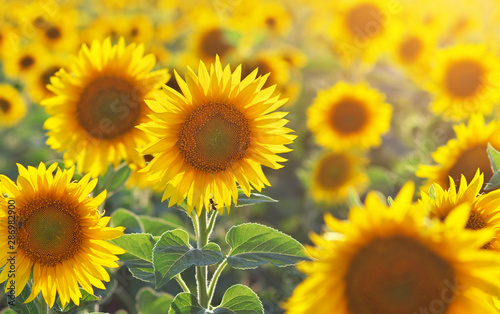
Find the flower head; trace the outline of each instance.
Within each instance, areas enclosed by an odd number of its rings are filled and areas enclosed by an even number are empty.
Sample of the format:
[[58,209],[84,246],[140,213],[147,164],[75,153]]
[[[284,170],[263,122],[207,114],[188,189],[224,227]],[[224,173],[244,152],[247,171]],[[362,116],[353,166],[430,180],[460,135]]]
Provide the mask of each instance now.
[[[88,197],[97,183],[97,179],[90,180],[90,175],[86,175],[78,182],[72,181],[74,167],[68,170],[60,170],[55,163],[47,168],[41,162],[38,168],[18,166],[19,174],[16,184],[5,176],[0,175],[0,236],[6,239],[10,230],[9,225],[9,210],[15,210],[16,227],[16,296],[20,294],[32,273],[33,279],[32,293],[26,302],[30,302],[41,292],[47,304],[52,308],[57,293],[63,306],[71,301],[78,305],[82,296],[79,287],[93,295],[93,286],[105,290],[102,281],[110,281],[109,273],[103,267],[118,267],[116,254],[124,254],[124,250],[105,241],[120,237],[123,233],[124,227],[106,227],[111,217],[102,217],[96,210],[106,197],[105,192],[93,197]],[[9,250],[7,241],[0,241],[0,266],[6,265]],[[10,267],[5,267],[0,274],[0,282],[7,281]]]
[[55,93],[54,97],[48,98],[41,103],[50,115],[44,126],[49,130],[47,143],[51,148],[61,151],[65,150],[64,159],[70,165],[76,163],[79,172],[85,173],[90,172],[94,177],[107,171],[109,162],[116,166],[123,160],[141,166],[145,164],[144,158],[136,149],[148,142],[148,135],[135,127],[143,122],[149,121],[148,115],[151,111],[145,103],[145,99],[153,99],[152,92],[168,81],[169,76],[166,70],[150,71],[155,65],[154,55],[143,56],[145,48],[141,45],[131,44],[126,47],[123,38],[114,46],[108,38],[101,43],[94,41],[90,48],[83,44],[78,56],[69,67],[70,72],[60,70],[51,80],[50,90]]
[[245,194],[249,195],[252,189],[260,190],[270,184],[262,171],[262,165],[277,169],[282,167],[279,163],[287,160],[276,154],[291,151],[285,145],[290,144],[296,136],[288,134],[293,131],[283,126],[289,121],[283,119],[287,112],[274,112],[287,101],[273,95],[275,86],[262,89],[268,76],[256,77],[257,69],[241,81],[241,65],[232,73],[228,65],[223,69],[218,57],[208,72],[204,62],[199,63],[198,77],[191,68],[187,69],[186,82],[176,74],[176,78],[182,94],[167,86],[162,93],[156,95],[155,100],[146,102],[154,112],[151,116],[153,121],[140,127],[157,139],[142,150],[142,154],[150,154],[155,156],[143,171],[149,173],[149,180],[157,182],[156,187],[164,189],[163,199],[170,199],[169,204],[179,204],[186,198],[188,213],[195,207],[199,215],[204,207],[208,209],[211,198],[217,204],[220,212],[237,202],[238,196],[237,182]]
[[312,234],[311,238],[315,245],[307,249],[316,260],[299,264],[298,268],[309,276],[298,286],[291,297],[284,305],[288,313],[337,313],[341,314],[368,313],[393,314],[426,312],[451,314],[462,313],[465,307],[472,313],[496,313],[491,296],[500,294],[500,263],[498,252],[479,250],[480,246],[488,242],[494,231],[487,229],[472,231],[464,229],[470,211],[467,205],[460,206],[444,221],[426,219],[426,211],[420,206],[412,204],[413,185],[407,183],[389,208],[375,193],[369,193],[365,201],[364,208],[357,207],[351,208],[348,221],[340,221],[330,215],[325,216],[326,225],[330,230],[321,235]]

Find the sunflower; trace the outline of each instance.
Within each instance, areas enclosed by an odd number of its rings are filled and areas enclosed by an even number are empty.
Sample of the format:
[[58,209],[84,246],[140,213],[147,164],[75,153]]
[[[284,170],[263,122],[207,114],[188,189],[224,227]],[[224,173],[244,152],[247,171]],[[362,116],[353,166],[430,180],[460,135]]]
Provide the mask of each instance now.
[[194,207],[200,215],[204,205],[208,210],[211,197],[218,205],[222,215],[225,206],[229,210],[230,205],[237,202],[238,195],[237,182],[247,197],[253,188],[259,191],[266,185],[270,185],[262,170],[262,165],[275,169],[282,167],[279,163],[287,160],[276,154],[291,151],[284,145],[292,143],[296,136],[289,134],[293,130],[283,127],[288,121],[282,118],[288,113],[275,111],[287,101],[273,95],[274,87],[261,89],[269,75],[257,77],[257,69],[241,81],[241,65],[232,73],[228,65],[223,69],[217,55],[215,64],[210,65],[210,73],[202,61],[199,66],[198,77],[189,66],[185,81],[176,74],[176,78],[182,94],[169,87],[165,87],[164,93],[156,96],[156,100],[147,102],[154,112],[151,116],[153,122],[141,126],[145,131],[158,138],[142,150],[142,154],[151,154],[156,157],[143,169],[149,173],[149,181],[158,182],[155,187],[164,189],[163,200],[170,198],[169,205],[178,204],[187,198],[187,210],[190,214]]
[[102,43],[94,41],[90,49],[84,44],[80,50],[78,59],[69,66],[72,72],[60,71],[52,79],[48,88],[57,95],[41,102],[51,116],[45,123],[45,128],[49,129],[47,143],[50,147],[59,151],[66,150],[64,157],[69,166],[77,162],[78,171],[84,173],[90,172],[94,176],[105,173],[110,161],[115,167],[123,160],[144,167],[144,159],[136,149],[148,141],[148,135],[135,127],[143,122],[149,121],[148,115],[151,111],[145,103],[145,99],[152,99],[152,93],[169,80],[168,70],[149,71],[156,65],[153,55],[143,56],[144,50],[143,45],[130,44],[126,47],[123,38],[113,47],[109,38]]
[[211,25],[204,25],[195,30],[188,40],[189,42],[186,56],[184,57],[187,64],[194,64],[200,60],[207,63],[213,63],[217,54],[223,61],[236,51],[236,46],[231,42],[226,29],[217,24]]
[[335,2],[334,6],[331,10],[333,14],[330,30],[330,38],[334,41],[333,45],[335,51],[341,59],[349,64],[355,60],[362,60],[369,64],[374,63],[389,44],[394,36],[395,24],[393,21],[398,15],[400,10],[395,6],[389,5],[383,0],[343,0]]
[[130,17],[127,17],[126,21],[123,25],[123,30],[122,32],[128,42],[142,43],[147,44],[153,37],[154,32],[154,28],[153,24],[151,20],[147,15],[141,14],[136,14]]
[[13,49],[5,52],[3,63],[5,75],[14,79],[26,79],[35,74],[37,70],[47,59],[47,50],[43,46],[36,44],[30,44],[19,48],[19,50]]
[[463,205],[443,222],[425,219],[426,211],[412,204],[413,185],[406,183],[390,208],[379,199],[376,193],[369,193],[365,201],[364,208],[356,207],[350,209],[348,221],[340,221],[329,215],[325,215],[325,222],[330,231],[320,235],[312,234],[311,239],[316,246],[307,249],[315,260],[299,264],[298,268],[309,276],[294,290],[291,297],[284,305],[288,313],[336,313],[340,314],[363,313],[397,314],[404,313],[445,313],[449,314],[468,313],[496,313],[491,296],[500,294],[500,262],[498,252],[477,249],[491,239],[493,231],[488,229],[472,231],[464,229],[468,215],[468,205]]
[[482,45],[457,45],[438,52],[436,56],[436,65],[431,74],[431,81],[427,88],[434,98],[431,104],[432,111],[436,114],[442,114],[445,119],[458,120],[469,118],[473,113],[490,114],[494,104],[500,100],[500,92],[496,84],[500,70],[500,62],[498,58],[490,52]]
[[367,148],[374,146],[378,146],[381,142],[381,136],[389,130],[392,111],[392,107],[384,101],[385,95],[363,83],[355,85],[340,82],[328,90],[319,92],[317,97],[307,112],[308,118],[307,124],[309,128],[315,135],[319,144],[324,147],[339,150],[352,147]]
[[38,103],[45,98],[53,96],[55,94],[46,87],[50,84],[50,79],[57,72],[62,68],[66,68],[67,61],[65,62],[66,58],[65,54],[53,54],[41,65],[36,70],[29,78],[26,90],[29,94],[31,98],[34,102]]
[[[15,206],[16,228],[16,297],[21,293],[31,275],[33,279],[32,293],[25,302],[30,302],[41,292],[47,304],[52,308],[57,292],[63,306],[71,301],[78,305],[82,296],[78,286],[93,295],[92,285],[100,289],[106,289],[101,281],[109,281],[110,277],[104,267],[118,267],[116,254],[124,254],[124,250],[105,241],[120,237],[123,233],[124,227],[106,227],[111,217],[102,217],[96,209],[106,198],[105,192],[93,197],[88,196],[97,183],[97,179],[90,181],[90,175],[86,175],[79,182],[71,181],[75,168],[61,171],[54,163],[48,168],[41,162],[38,168],[18,166],[19,172],[17,185],[5,176],[0,175],[0,234],[5,240],[10,231],[7,212]],[[0,265],[4,266],[11,250],[7,246],[7,241],[0,241]],[[4,267],[0,275],[0,282],[7,280],[10,267]]]
[[482,247],[499,251],[500,247],[498,239],[500,234],[500,226],[498,222],[500,218],[500,189],[486,194],[479,195],[481,188],[483,187],[484,177],[478,170],[472,180],[468,185],[464,176],[462,175],[458,192],[454,181],[450,177],[450,187],[447,191],[438,185],[434,185],[434,195],[432,196],[426,193],[422,192],[422,203],[427,207],[431,218],[438,218],[443,222],[451,211],[459,205],[465,203],[471,204],[471,209],[469,217],[465,227],[467,229],[476,230],[484,228],[490,228],[495,230],[495,237],[489,242]]
[[234,8],[229,23],[233,27],[244,33],[259,31],[278,36],[286,36],[290,31],[292,23],[292,18],[291,14],[284,4],[276,1],[254,1],[252,2],[244,2]]
[[368,178],[363,172],[363,167],[367,164],[367,160],[354,153],[344,151],[340,152],[325,152],[315,161],[311,176],[311,194],[316,202],[324,202],[328,204],[332,204],[346,201],[348,189],[352,187],[358,193],[364,192],[368,182]]
[[[71,8],[64,8],[54,17],[38,25],[38,30],[36,33],[36,40],[43,46],[48,48],[52,51],[65,52],[74,53],[80,43],[78,36],[74,35],[79,33],[77,29],[78,21],[78,11]],[[38,23],[35,20],[34,23]]]
[[24,100],[16,89],[12,86],[8,84],[0,84],[0,128],[3,126],[9,127],[14,125],[18,123],[21,119],[25,117],[27,109],[26,104]]
[[400,66],[413,78],[418,82],[422,80],[429,72],[429,67],[431,58],[437,45],[437,37],[433,31],[426,32],[422,32],[422,25],[421,21],[405,22],[404,25],[402,21],[400,23],[400,27],[397,27],[398,33],[394,40],[392,41],[391,56],[392,61],[393,61]]
[[495,120],[485,125],[484,118],[480,115],[472,115],[467,126],[462,123],[453,127],[457,137],[448,141],[446,145],[439,147],[432,155],[433,159],[438,165],[420,165],[416,173],[416,176],[427,179],[422,189],[427,190],[434,183],[438,184],[445,190],[450,187],[448,178],[450,177],[454,180],[456,185],[459,186],[462,174],[468,182],[472,181],[477,170],[484,174],[484,179],[487,183],[493,175],[489,158],[487,152],[487,144],[490,143],[495,149],[500,150],[500,126]]

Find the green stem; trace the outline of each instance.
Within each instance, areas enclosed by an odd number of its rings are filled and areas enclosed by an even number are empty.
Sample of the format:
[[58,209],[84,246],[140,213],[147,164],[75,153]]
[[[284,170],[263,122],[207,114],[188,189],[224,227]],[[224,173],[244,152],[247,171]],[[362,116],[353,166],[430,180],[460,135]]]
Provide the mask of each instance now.
[[45,301],[42,295],[41,294],[33,300],[37,306],[39,314],[47,314],[52,313],[51,309]]
[[193,226],[195,234],[196,239],[198,242],[199,236],[199,225],[197,213],[195,210],[192,210],[190,216],[191,219],[193,223]]
[[212,232],[215,224],[216,218],[218,213],[217,210],[211,210],[210,213],[208,225],[207,230],[207,244],[208,242],[208,238]]
[[183,290],[185,292],[189,293],[191,292],[189,288],[182,278],[180,274],[179,274],[174,277],[179,284]]
[[[209,303],[208,305],[207,284],[207,273],[208,269],[207,266],[197,266],[196,270],[197,288],[198,300],[201,306],[208,309]],[[200,216],[196,216],[199,230],[197,236],[198,248],[201,249],[208,244],[208,239],[209,235],[207,231],[207,214],[206,210],[203,210]]]
[[220,264],[219,265],[214,273],[209,285],[208,290],[208,304],[210,304],[214,294],[216,284],[222,272],[227,265],[227,259],[224,259],[222,263]]

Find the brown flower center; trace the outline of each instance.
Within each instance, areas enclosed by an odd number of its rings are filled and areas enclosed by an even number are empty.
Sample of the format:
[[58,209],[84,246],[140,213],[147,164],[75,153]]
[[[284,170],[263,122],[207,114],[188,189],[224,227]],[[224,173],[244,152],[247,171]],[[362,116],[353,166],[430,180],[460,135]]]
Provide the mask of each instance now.
[[35,26],[37,28],[41,29],[45,28],[48,22],[47,21],[43,16],[37,16],[37,17],[33,19],[33,26]]
[[471,212],[465,228],[468,229],[474,230],[478,230],[484,228],[486,225],[486,223],[483,218],[477,211],[473,209]]
[[210,30],[202,36],[200,46],[201,54],[207,59],[214,58],[217,54],[222,60],[229,51],[233,49],[233,46],[227,42],[221,29],[213,29]]
[[59,28],[55,26],[51,26],[53,27],[49,27],[45,32],[46,36],[51,40],[55,40],[60,38],[61,36],[61,32]]
[[80,251],[84,236],[81,230],[80,219],[74,204],[68,203],[64,201],[47,198],[39,198],[28,203],[19,209],[19,219],[17,235],[19,240],[18,249],[22,251],[35,262],[45,265],[53,266],[70,258]]
[[138,35],[139,35],[139,31],[137,27],[133,27],[130,31],[130,35],[133,39],[134,38]]
[[449,181],[448,176],[451,176],[458,188],[459,186],[461,175],[464,175],[467,181],[468,182],[472,181],[477,170],[479,168],[484,175],[484,182],[488,182],[493,174],[491,167],[490,162],[485,145],[479,145],[472,147],[462,153],[453,166],[449,171],[444,181],[445,185],[443,188],[449,188]]
[[423,48],[423,44],[421,40],[417,37],[415,36],[411,36],[403,41],[400,46],[399,48],[399,52],[401,59],[405,62],[412,62],[416,60],[420,54]]
[[89,135],[99,139],[113,139],[135,129],[144,103],[141,90],[130,83],[122,79],[114,77],[102,77],[91,82],[80,95],[80,99],[77,105],[77,115],[79,123]]
[[25,55],[27,56],[24,56],[19,60],[19,64],[21,69],[25,70],[31,67],[35,64],[35,59],[30,55]]
[[179,139],[177,144],[186,162],[199,171],[207,173],[215,173],[226,170],[231,164],[242,159],[250,145],[251,141],[251,134],[248,119],[238,110],[230,105],[219,103],[207,103],[193,110],[188,116],[184,122],[179,133]]
[[9,101],[5,99],[1,98],[0,99],[0,111],[1,111],[6,114],[7,113],[10,111],[11,107],[11,105]]
[[265,23],[268,28],[272,30],[276,28],[277,22],[275,18],[273,17],[268,17],[267,19],[266,17]]
[[484,76],[484,70],[480,64],[473,60],[462,60],[452,63],[447,70],[445,76],[445,85],[450,94],[456,97],[463,98],[467,98],[475,95],[479,91],[482,86],[483,74]]
[[366,36],[373,37],[377,36],[383,29],[381,22],[382,14],[377,6],[369,3],[363,3],[356,6],[348,12],[345,20],[348,31],[353,35],[362,35]]
[[400,236],[373,239],[356,253],[350,264],[345,278],[346,286],[346,293],[350,314],[406,314],[417,313],[421,311],[440,314],[445,313],[450,302],[455,298],[456,288],[453,270],[447,262],[424,246],[413,239]]
[[316,176],[315,181],[319,183],[322,188],[329,189],[336,189],[340,187],[348,180],[350,171],[351,165],[349,161],[343,154],[339,153],[340,154],[331,154],[325,157],[320,160],[317,166]]
[[353,98],[344,98],[334,105],[330,114],[331,123],[331,127],[336,131],[343,134],[350,134],[355,133],[363,129],[368,120],[368,116],[365,108],[362,103],[358,100]]

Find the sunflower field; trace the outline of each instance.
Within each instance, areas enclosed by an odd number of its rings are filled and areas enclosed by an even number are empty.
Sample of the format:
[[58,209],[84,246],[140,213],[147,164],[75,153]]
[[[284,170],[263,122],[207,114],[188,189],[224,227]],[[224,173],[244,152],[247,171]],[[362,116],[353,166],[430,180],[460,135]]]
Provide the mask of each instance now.
[[22,313],[237,314],[467,314],[500,313],[500,40],[500,2],[491,0],[77,0],[3,0],[0,9],[0,314]]

